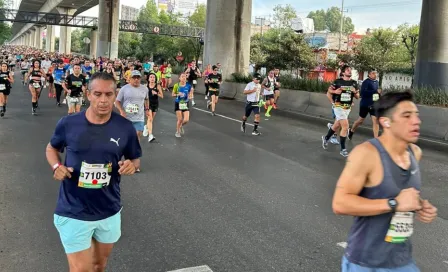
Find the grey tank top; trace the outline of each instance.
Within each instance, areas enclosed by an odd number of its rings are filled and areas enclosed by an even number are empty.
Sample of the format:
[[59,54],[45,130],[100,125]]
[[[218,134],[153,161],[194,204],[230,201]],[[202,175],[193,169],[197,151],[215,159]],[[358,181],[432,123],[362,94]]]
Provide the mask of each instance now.
[[[383,268],[387,269],[405,266],[412,262],[412,246],[409,238],[405,243],[396,244],[386,242],[385,237],[387,233],[393,213],[387,213],[382,215],[363,217],[355,217],[348,239],[348,243],[345,254],[346,258],[351,262],[358,265],[371,268]],[[384,177],[381,183],[374,187],[364,187],[359,196],[370,199],[386,199],[395,198],[399,194],[401,190],[413,187],[420,191],[421,185],[421,177],[418,162],[409,146],[411,165],[408,170],[401,169],[392,159],[378,139],[372,139],[369,142],[376,147],[379,152],[384,171]]]

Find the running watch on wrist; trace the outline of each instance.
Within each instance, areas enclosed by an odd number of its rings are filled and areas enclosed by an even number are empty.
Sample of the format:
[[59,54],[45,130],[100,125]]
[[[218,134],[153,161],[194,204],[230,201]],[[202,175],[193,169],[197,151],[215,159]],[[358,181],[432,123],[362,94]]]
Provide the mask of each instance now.
[[62,164],[58,162],[59,163],[54,164],[52,168],[53,168],[53,172],[55,172],[57,168],[59,168]]
[[389,199],[388,202],[388,204],[394,214],[396,211],[396,209],[398,204],[396,200],[397,199]]

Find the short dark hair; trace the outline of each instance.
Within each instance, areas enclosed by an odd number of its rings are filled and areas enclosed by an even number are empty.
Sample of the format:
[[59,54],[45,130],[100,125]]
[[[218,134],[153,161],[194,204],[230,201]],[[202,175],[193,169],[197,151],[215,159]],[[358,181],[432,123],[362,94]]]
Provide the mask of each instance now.
[[347,65],[343,65],[341,68],[341,74],[345,72],[348,68],[351,68],[351,66]]
[[410,89],[403,91],[396,91],[388,92],[381,96],[379,100],[374,105],[377,116],[377,118],[388,116],[390,116],[391,113],[400,102],[407,101],[414,102],[414,97]]
[[111,74],[103,72],[96,72],[90,77],[89,84],[89,88],[87,89],[91,90],[91,87],[94,81],[95,82],[97,80],[109,81],[115,85],[116,81],[114,77]]
[[74,66],[73,67],[77,66],[81,67],[81,64],[77,63],[76,63],[72,65]]

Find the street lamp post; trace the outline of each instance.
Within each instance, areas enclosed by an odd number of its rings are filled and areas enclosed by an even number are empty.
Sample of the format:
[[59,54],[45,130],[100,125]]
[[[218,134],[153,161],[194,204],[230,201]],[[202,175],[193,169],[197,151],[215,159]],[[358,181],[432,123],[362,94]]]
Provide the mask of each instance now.
[[342,0],[341,13],[340,31],[339,40],[339,53],[341,53],[342,43],[342,37],[344,21],[344,0]]

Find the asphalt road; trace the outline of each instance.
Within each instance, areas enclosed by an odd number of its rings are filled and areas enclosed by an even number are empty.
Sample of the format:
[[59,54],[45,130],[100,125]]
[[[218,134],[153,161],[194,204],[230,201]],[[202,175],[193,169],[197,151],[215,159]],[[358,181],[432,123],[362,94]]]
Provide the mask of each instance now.
[[[191,113],[191,122],[185,129],[185,137],[178,139],[174,137],[175,119],[172,100],[169,96],[163,101],[155,122],[155,143],[143,142],[142,172],[122,180],[123,213],[122,236],[111,256],[107,271],[156,272],[206,265],[214,272],[313,271],[338,271],[343,250],[339,243],[345,242],[352,218],[336,216],[331,212],[331,200],[334,186],[344,164],[337,147],[333,146],[326,151],[321,148],[320,136],[325,133],[326,127],[307,121],[277,116],[274,110],[270,120],[262,119],[259,137],[241,133],[237,121],[228,118],[240,119],[243,109],[242,103],[221,100],[216,112],[227,117],[213,116],[194,108]],[[66,107],[57,108],[53,99],[48,99],[46,91],[41,97],[39,116],[31,116],[30,93],[21,84],[15,84],[10,98],[7,114],[0,122],[0,271],[67,271],[66,259],[56,230],[53,225],[53,214],[58,192],[58,182],[54,181],[45,157],[45,147],[59,118],[66,113]],[[430,199],[439,209],[440,217],[431,225],[417,224],[413,238],[416,260],[422,271],[437,272],[448,272],[448,185],[448,155],[439,151],[423,149],[424,155],[421,167],[423,178],[423,197]],[[367,139],[365,135],[355,135],[355,139],[349,144],[349,148]],[[204,96],[197,96],[198,108],[204,109]]]

